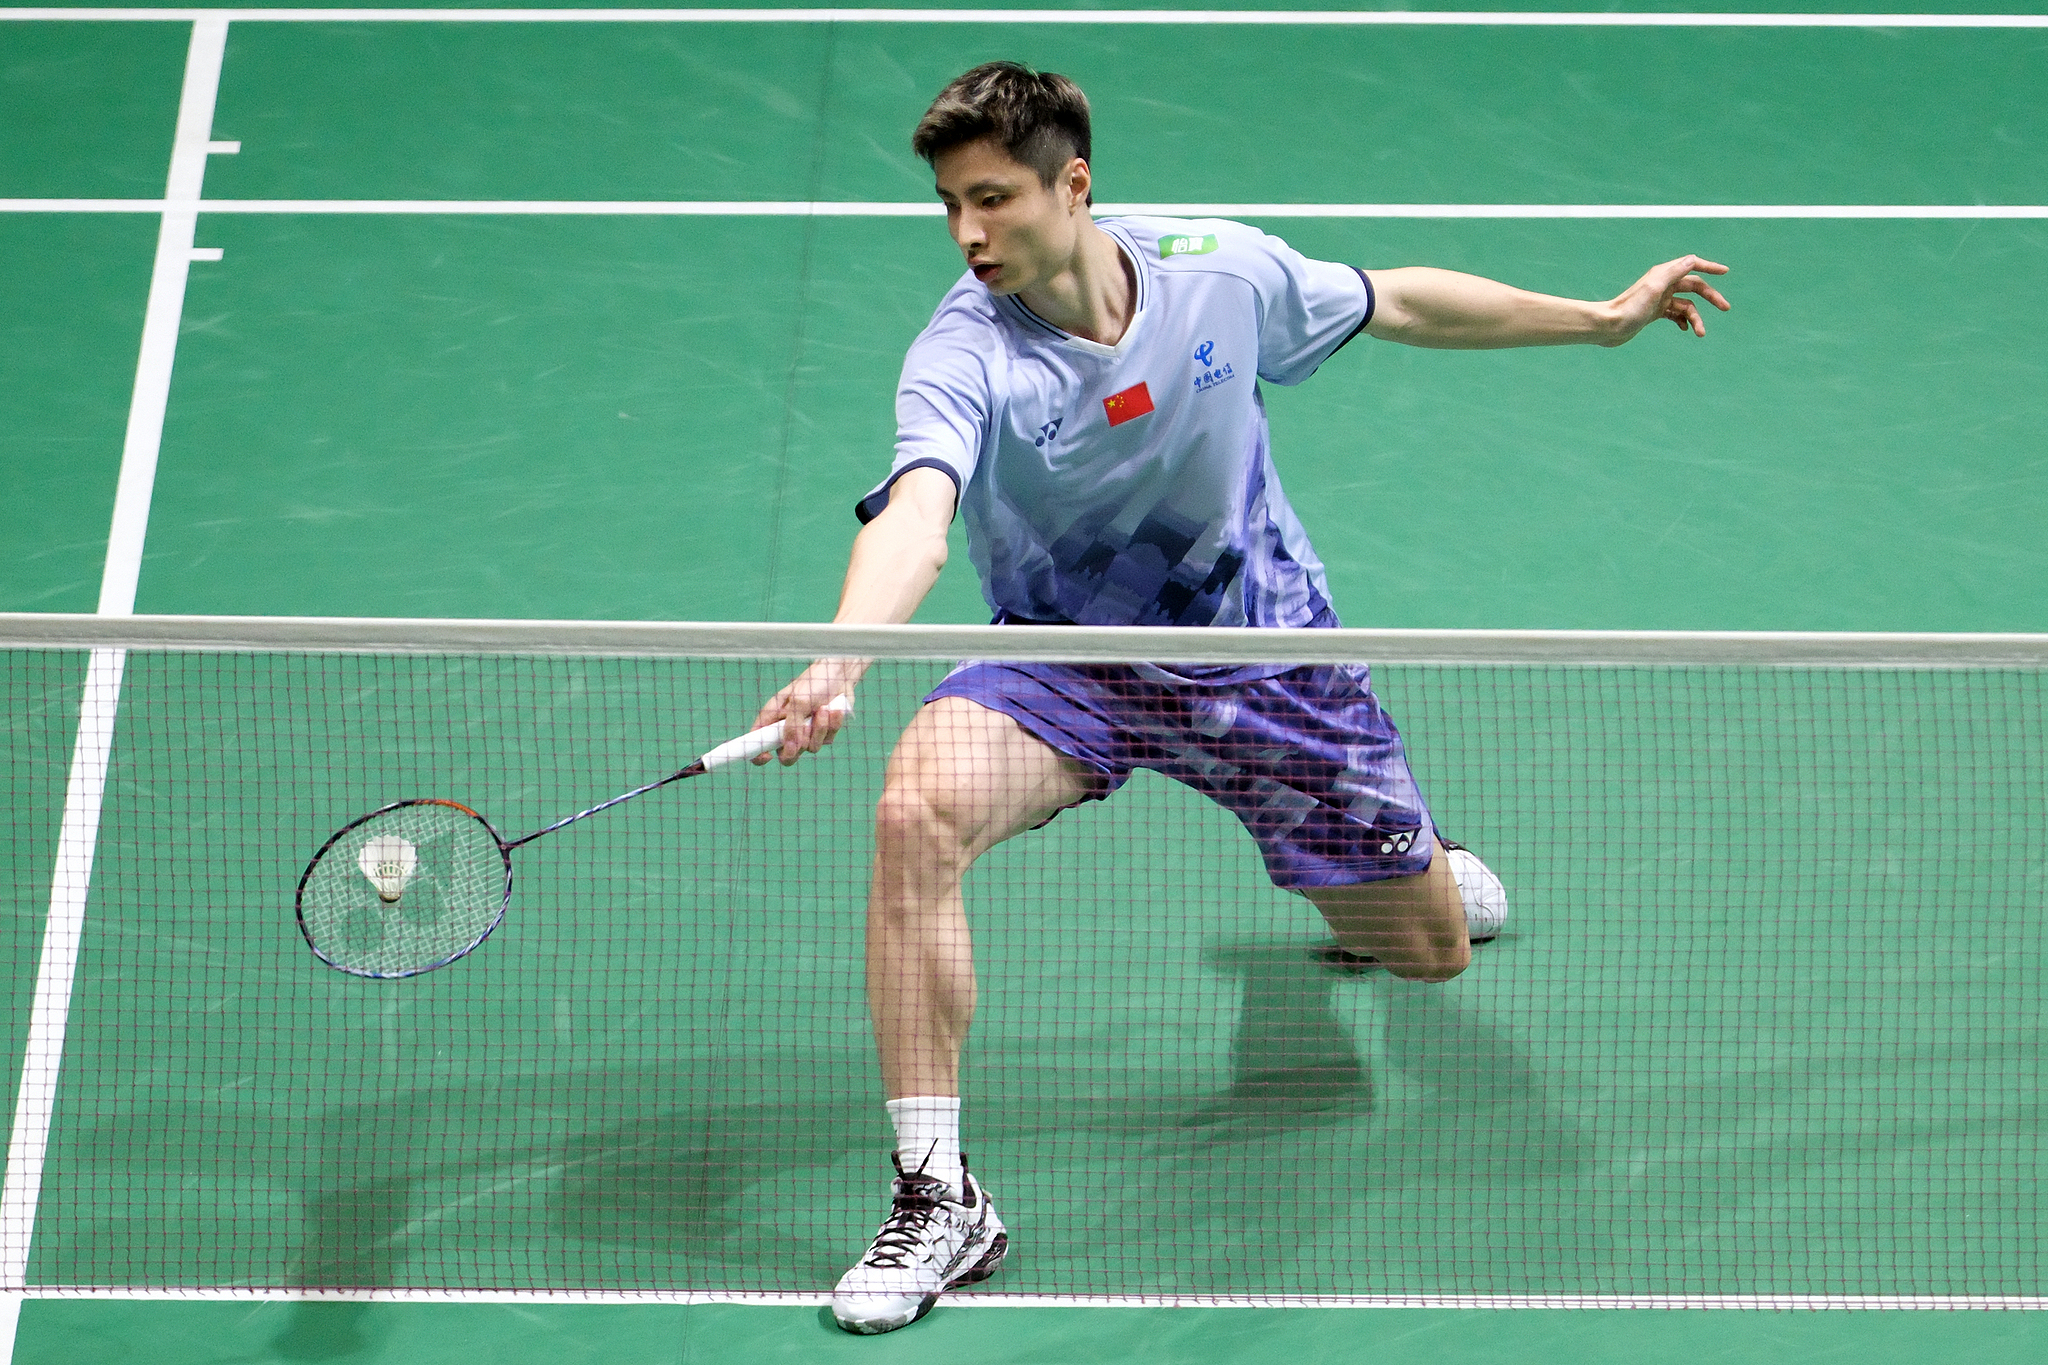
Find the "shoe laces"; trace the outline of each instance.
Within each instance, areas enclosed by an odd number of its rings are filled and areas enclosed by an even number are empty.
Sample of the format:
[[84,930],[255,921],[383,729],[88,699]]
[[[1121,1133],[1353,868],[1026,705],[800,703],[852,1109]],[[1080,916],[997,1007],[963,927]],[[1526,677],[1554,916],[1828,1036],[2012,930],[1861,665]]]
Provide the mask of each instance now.
[[927,1231],[940,1206],[937,1190],[942,1187],[940,1181],[927,1177],[911,1176],[900,1179],[891,1213],[871,1245],[863,1264],[880,1268],[904,1269],[927,1239]]

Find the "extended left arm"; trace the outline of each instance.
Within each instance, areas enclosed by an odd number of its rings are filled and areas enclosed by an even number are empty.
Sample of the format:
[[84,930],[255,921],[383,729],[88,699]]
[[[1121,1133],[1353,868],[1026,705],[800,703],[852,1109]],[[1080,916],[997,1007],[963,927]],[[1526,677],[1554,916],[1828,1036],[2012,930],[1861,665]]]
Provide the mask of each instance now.
[[1368,335],[1429,348],[1475,349],[1587,343],[1617,347],[1662,316],[1683,329],[1704,337],[1705,324],[1697,304],[1683,295],[1692,294],[1727,312],[1730,303],[1701,276],[1726,274],[1727,267],[1692,255],[1657,266],[1614,300],[1599,302],[1572,300],[1529,292],[1477,276],[1427,267],[1411,267],[1369,272],[1377,300]]

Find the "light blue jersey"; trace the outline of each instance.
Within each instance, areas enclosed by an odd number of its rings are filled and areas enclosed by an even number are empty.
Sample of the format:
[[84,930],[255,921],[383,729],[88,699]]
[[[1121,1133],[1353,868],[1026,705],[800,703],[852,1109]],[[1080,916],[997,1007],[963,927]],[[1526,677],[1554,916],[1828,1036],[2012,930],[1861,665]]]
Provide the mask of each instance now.
[[885,507],[889,485],[909,468],[936,467],[956,481],[972,557],[995,618],[1109,625],[1284,626],[1334,624],[1323,569],[1282,490],[1272,461],[1259,382],[1298,384],[1371,320],[1374,293],[1363,271],[1305,258],[1278,239],[1236,222],[1132,217],[1100,221],[1136,267],[1136,311],[1122,340],[1114,348],[1074,337],[1039,318],[1014,297],[994,297],[969,273],[950,291],[907,355],[897,396],[898,443],[891,475],[858,505],[863,522]]

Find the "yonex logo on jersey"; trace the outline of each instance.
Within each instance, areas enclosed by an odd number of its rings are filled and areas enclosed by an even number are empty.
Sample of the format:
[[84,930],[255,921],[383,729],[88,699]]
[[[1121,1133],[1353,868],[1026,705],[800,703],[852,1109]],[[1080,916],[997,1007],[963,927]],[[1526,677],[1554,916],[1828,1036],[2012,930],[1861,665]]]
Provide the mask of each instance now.
[[1234,369],[1227,363],[1213,366],[1214,346],[1213,341],[1204,341],[1193,352],[1194,357],[1203,370],[1194,377],[1194,388],[1196,392],[1203,392],[1234,377]]
[[1103,403],[1109,426],[1113,428],[1125,422],[1152,412],[1155,408],[1146,385],[1143,381],[1104,399]]
[[1042,447],[1055,438],[1064,418],[1055,418],[1038,428],[1039,434],[1033,444],[1037,447]]
[[1195,255],[1212,253],[1218,249],[1218,238],[1213,235],[1199,236],[1183,236],[1162,238],[1160,242],[1160,254],[1162,260],[1179,255]]
[[1382,855],[1404,855],[1409,851],[1419,834],[1420,830],[1411,830],[1391,833],[1382,833],[1379,851]]

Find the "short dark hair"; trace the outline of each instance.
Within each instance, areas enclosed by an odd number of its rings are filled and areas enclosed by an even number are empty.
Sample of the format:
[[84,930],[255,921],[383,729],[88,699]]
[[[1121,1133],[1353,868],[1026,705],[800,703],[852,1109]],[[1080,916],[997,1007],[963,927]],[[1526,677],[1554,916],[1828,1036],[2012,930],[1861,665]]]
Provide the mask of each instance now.
[[946,151],[990,137],[1014,160],[1034,170],[1045,187],[1052,187],[1060,171],[1076,156],[1087,162],[1092,155],[1088,99],[1074,82],[1056,73],[1041,73],[1017,62],[997,61],[980,65],[953,80],[940,92],[918,124],[911,139],[914,152],[929,164]]

